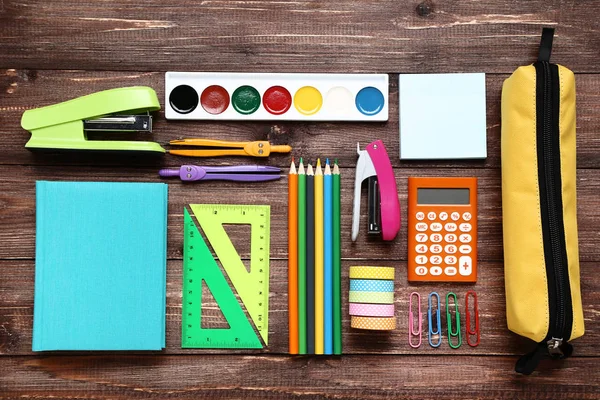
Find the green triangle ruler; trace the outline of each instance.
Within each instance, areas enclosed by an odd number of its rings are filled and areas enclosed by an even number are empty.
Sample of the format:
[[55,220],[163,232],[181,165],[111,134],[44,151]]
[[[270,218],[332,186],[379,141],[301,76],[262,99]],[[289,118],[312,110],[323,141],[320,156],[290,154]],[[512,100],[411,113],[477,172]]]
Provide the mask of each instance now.
[[[263,347],[238,301],[189,213],[184,210],[184,274],[182,318],[182,348],[259,348]],[[189,205],[192,211],[241,299],[265,344],[268,345],[269,253],[270,239],[270,206],[229,205]],[[229,325],[229,329],[202,328],[202,281],[208,286]],[[248,272],[225,230],[222,224],[247,224],[251,226],[250,243],[250,271]]]

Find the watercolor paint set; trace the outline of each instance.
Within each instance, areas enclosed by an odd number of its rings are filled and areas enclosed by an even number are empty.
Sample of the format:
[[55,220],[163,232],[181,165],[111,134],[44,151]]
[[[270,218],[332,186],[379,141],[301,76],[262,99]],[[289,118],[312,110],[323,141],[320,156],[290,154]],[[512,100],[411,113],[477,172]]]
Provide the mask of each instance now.
[[291,73],[223,73],[201,72],[167,72],[165,76],[165,114],[167,119],[176,120],[277,120],[300,121],[388,121],[388,74],[313,74]]

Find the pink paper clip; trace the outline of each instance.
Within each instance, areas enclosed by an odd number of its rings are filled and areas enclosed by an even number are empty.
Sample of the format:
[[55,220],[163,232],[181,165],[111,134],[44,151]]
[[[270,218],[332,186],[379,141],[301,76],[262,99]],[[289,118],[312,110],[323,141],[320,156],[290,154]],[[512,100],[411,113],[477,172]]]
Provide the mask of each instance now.
[[[413,348],[418,348],[421,344],[422,324],[421,301],[419,293],[415,292],[412,292],[409,297],[409,309],[408,332],[408,341],[409,345]],[[413,296],[417,295],[416,296],[418,305],[418,329],[419,330],[415,331],[415,324],[413,310]],[[416,344],[413,343],[413,337],[418,337],[418,343]]]

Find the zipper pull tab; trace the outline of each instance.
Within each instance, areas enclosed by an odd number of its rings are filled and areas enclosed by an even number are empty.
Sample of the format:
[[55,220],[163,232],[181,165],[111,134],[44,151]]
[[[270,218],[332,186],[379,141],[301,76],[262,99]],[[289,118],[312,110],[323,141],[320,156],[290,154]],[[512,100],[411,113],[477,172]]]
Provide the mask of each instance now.
[[526,375],[530,375],[537,367],[540,361],[544,358],[548,356],[548,350],[546,344],[542,341],[537,344],[534,350],[529,353],[524,355],[519,358],[515,366],[515,371],[522,374]]
[[547,343],[548,352],[550,356],[554,359],[563,359],[567,358],[571,356],[573,351],[573,346],[562,338],[551,338]]
[[572,356],[573,348],[571,344],[562,338],[552,338],[546,342],[542,341],[538,343],[533,351],[519,358],[516,364],[515,369],[516,372],[526,375],[530,375],[537,367],[540,361],[545,358],[560,359],[564,359]]
[[539,49],[538,56],[538,62],[549,62],[552,50],[553,39],[554,33],[554,28],[543,28]]
[[552,358],[560,358],[564,356],[562,349],[563,338],[556,338],[552,337],[551,339],[547,341],[547,344],[548,352]]

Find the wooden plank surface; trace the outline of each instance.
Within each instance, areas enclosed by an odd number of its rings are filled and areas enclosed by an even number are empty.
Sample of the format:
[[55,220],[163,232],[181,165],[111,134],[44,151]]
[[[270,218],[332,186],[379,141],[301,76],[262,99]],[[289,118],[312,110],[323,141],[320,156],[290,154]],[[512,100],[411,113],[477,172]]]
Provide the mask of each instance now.
[[[424,356],[429,355],[462,355],[467,356],[480,355],[522,355],[531,349],[532,343],[507,331],[505,319],[505,304],[502,262],[481,262],[477,285],[471,286],[447,283],[433,284],[406,284],[406,262],[394,261],[381,262],[377,264],[396,267],[397,273],[395,303],[398,328],[391,333],[380,334],[351,329],[348,313],[347,293],[349,285],[348,274],[349,266],[358,264],[353,260],[344,260],[342,264],[343,270],[343,342],[345,354],[408,354]],[[440,295],[452,291],[457,294],[461,313],[465,316],[464,299],[466,291],[471,289],[477,290],[480,310],[481,344],[476,348],[467,347],[463,331],[463,346],[456,350],[450,349],[445,336],[441,348],[431,348],[427,343],[427,336],[423,337],[423,346],[415,350],[407,344],[408,296],[414,290],[422,295],[423,325],[425,332],[428,328],[426,312],[426,295],[432,291],[439,291]],[[31,355],[31,334],[33,311],[33,261],[25,260],[0,261],[0,268],[4,272],[0,287],[0,334],[0,355]],[[270,311],[269,353],[287,354],[287,264],[285,260],[273,260],[271,264]],[[600,322],[596,317],[600,312],[600,283],[595,277],[594,267],[597,263],[582,263],[582,299],[585,311],[586,335],[574,342],[576,355],[590,357],[600,357],[600,349],[597,344]],[[181,298],[182,264],[178,259],[168,262],[167,285],[167,347],[164,353],[185,355],[212,353],[228,354],[231,350],[201,350],[181,349]],[[206,302],[206,310],[217,310],[217,305],[212,302]],[[218,323],[219,319],[208,314],[208,323]],[[447,327],[445,310],[442,314],[442,326]],[[245,354],[249,351],[237,351]]]
[[[425,1],[403,2],[389,0],[279,1],[212,0],[192,2],[110,0],[87,2],[79,0],[0,0],[0,177],[0,399],[27,398],[123,399],[136,398],[312,398],[360,399],[398,398],[477,399],[481,398],[600,399],[598,364],[600,360],[600,279],[597,274],[600,209],[597,205],[600,186],[600,44],[599,1]],[[19,126],[23,111],[109,88],[136,85],[150,85],[164,99],[164,72],[169,70],[268,72],[381,72],[390,74],[390,119],[387,123],[209,122],[167,122],[159,111],[152,139],[164,143],[179,137],[202,137],[232,140],[264,140],[293,146],[296,157],[336,156],[342,164],[344,356],[331,358],[287,357],[287,288],[286,179],[264,185],[213,183],[185,185],[176,181],[169,185],[167,301],[167,347],[163,353],[60,353],[36,354],[31,352],[35,229],[35,180],[92,180],[157,182],[157,169],[189,162],[216,165],[237,164],[256,161],[229,157],[199,161],[168,156],[153,158],[126,155],[38,154],[23,148],[30,135]],[[509,332],[506,327],[502,250],[500,155],[500,96],[502,83],[515,67],[534,61],[542,25],[557,27],[553,59],[577,72],[577,181],[582,293],[587,333],[575,342],[575,357],[563,362],[545,364],[530,378],[512,373],[516,356],[528,351],[532,343]],[[188,203],[248,203],[272,205],[270,347],[264,352],[203,351],[180,348],[182,209]],[[475,286],[444,284],[409,285],[406,280],[406,229],[391,245],[366,239],[364,214],[359,241],[350,243],[351,205],[357,142],[364,144],[378,138],[384,140],[394,166],[402,208],[402,220],[406,221],[406,179],[410,176],[476,176],[479,180],[479,279]],[[488,159],[481,161],[400,162],[398,155],[398,72],[486,72]],[[450,350],[445,339],[442,347],[413,349],[407,345],[407,301],[409,292],[456,291],[464,308],[464,293],[472,287],[479,294],[482,340],[480,347]],[[397,330],[390,334],[372,334],[350,330],[347,312],[348,266],[364,264],[396,266],[396,298]],[[286,168],[290,157],[278,155],[256,162]],[[220,324],[216,304],[208,303],[210,323]]]
[[[6,226],[0,233],[0,258],[30,259],[34,257],[35,199],[35,180],[87,180],[156,182],[158,167],[138,169],[132,168],[85,167],[23,166],[17,169],[13,166],[0,166],[0,172],[5,178],[0,184],[0,198],[5,205],[0,211]],[[176,181],[169,184],[169,217],[168,258],[181,260],[183,206],[192,203],[217,203],[222,202],[257,204],[265,204],[264,192],[268,191],[271,207],[272,223],[271,257],[275,259],[287,258],[287,179],[283,179],[264,185],[245,183],[208,182],[187,184]],[[407,177],[412,176],[475,176],[479,178],[478,197],[479,215],[478,256],[481,261],[502,261],[501,181],[499,169],[485,168],[446,168],[440,169],[403,167],[397,169],[396,178],[401,204],[402,222],[407,220]],[[363,212],[361,216],[361,229],[358,241],[350,242],[352,206],[354,182],[354,168],[342,168],[342,237],[345,242],[342,249],[342,256],[347,259],[364,260],[407,260],[407,229],[402,229],[397,240],[390,243],[368,239],[366,233],[366,193],[363,193]],[[596,169],[579,169],[578,174],[578,213],[587,218],[579,218],[580,259],[584,261],[600,261],[600,249],[597,245],[598,229],[596,222],[600,219],[600,210],[597,206],[598,192],[600,188],[600,172]],[[235,190],[242,190],[245,194],[242,200],[235,194]]]
[[383,72],[444,72],[479,71],[507,73],[525,61],[533,60],[541,26],[559,27],[554,54],[556,62],[568,63],[576,72],[600,72],[597,56],[600,52],[598,19],[594,11],[600,7],[600,1],[532,0],[519,2],[504,0],[476,1],[314,0],[274,1],[210,0],[170,2],[167,6],[162,0],[127,0],[92,2],[77,0],[3,0],[0,7],[0,68],[86,69],[146,71],[189,70],[222,71],[244,71]]
[[600,379],[600,372],[595,358],[576,358],[552,364],[543,362],[537,377],[516,376],[510,372],[514,360],[509,357],[440,356],[428,357],[349,356],[330,358],[318,358],[274,356],[237,357],[212,355],[187,357],[183,356],[123,355],[11,357],[5,360],[0,375],[0,398],[134,399],[197,399],[201,398],[256,399],[338,399],[343,400],[372,399],[480,399],[484,398],[503,399],[598,399],[597,383]]
[[[500,99],[502,84],[507,74],[488,74],[486,78],[488,159],[479,161],[465,161],[399,162],[398,81],[397,75],[390,75],[389,118],[388,123],[344,123],[312,122],[308,123],[279,121],[271,122],[215,122],[165,121],[163,111],[159,112],[154,125],[153,140],[163,143],[182,137],[212,137],[228,140],[269,140],[277,144],[293,144],[295,154],[310,157],[333,154],[339,159],[342,166],[353,166],[356,162],[356,142],[368,142],[372,138],[381,138],[385,143],[394,167],[463,168],[496,168],[500,166]],[[155,159],[126,156],[115,157],[63,154],[56,155],[33,153],[23,147],[31,135],[20,127],[20,117],[25,110],[56,103],[74,97],[116,87],[142,85],[153,87],[164,106],[164,73],[76,71],[43,71],[6,69],[0,71],[0,118],[3,135],[3,151],[0,155],[0,164],[57,165],[74,164],[117,165],[154,167],[160,165],[176,166],[189,159],[177,157],[164,157],[159,164]],[[600,168],[600,141],[597,136],[600,131],[600,74],[580,74],[576,76],[577,92],[577,164],[579,168]],[[260,161],[283,167],[289,167],[289,158],[281,155],[273,155],[269,159]],[[227,163],[240,162],[239,158],[228,157],[203,161],[207,163]]]

